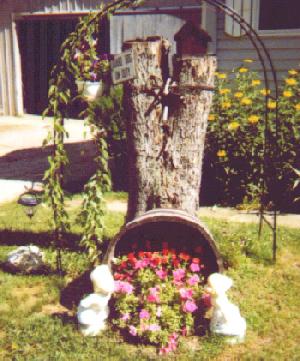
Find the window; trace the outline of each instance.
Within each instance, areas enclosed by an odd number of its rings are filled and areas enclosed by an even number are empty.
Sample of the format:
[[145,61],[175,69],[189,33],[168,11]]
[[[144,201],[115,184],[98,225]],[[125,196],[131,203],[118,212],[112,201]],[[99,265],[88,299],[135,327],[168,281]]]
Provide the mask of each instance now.
[[258,30],[279,30],[300,29],[300,0],[260,0],[259,9],[259,13]]

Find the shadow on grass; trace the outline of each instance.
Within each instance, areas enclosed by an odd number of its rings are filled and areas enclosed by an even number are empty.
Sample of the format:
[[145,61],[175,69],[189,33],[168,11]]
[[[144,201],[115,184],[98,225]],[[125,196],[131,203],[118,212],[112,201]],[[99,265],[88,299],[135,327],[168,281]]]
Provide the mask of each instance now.
[[[8,229],[4,229],[0,231],[0,244],[8,246],[16,246],[35,245],[41,247],[47,248],[51,247],[54,243],[53,233],[49,232],[42,232],[38,233],[26,231],[17,231]],[[81,237],[79,234],[71,233],[66,233],[63,237],[63,241],[62,248],[69,251],[79,252],[85,250],[79,246],[79,242]]]
[[61,291],[60,300],[61,305],[71,310],[78,306],[80,301],[85,295],[90,294],[94,292],[92,284],[90,278],[90,274],[92,270],[91,268],[83,273],[78,277],[72,281]]

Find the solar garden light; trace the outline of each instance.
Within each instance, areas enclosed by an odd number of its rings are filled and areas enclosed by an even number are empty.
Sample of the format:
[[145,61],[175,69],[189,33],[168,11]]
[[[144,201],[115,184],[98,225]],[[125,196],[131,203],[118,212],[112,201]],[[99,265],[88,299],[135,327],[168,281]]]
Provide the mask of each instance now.
[[25,213],[31,220],[34,215],[36,211],[36,206],[41,203],[41,197],[38,192],[33,190],[29,190],[20,195],[18,199],[18,204],[20,204],[25,207],[24,208]]

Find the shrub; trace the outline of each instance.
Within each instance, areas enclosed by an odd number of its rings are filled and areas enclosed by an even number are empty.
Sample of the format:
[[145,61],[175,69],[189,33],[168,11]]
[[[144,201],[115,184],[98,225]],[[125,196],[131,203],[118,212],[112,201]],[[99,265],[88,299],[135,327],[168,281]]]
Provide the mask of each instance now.
[[[265,127],[265,95],[272,92],[263,88],[263,83],[258,74],[250,69],[252,60],[245,60],[243,64],[229,74],[225,73],[216,73],[216,85],[217,89],[214,99],[213,107],[210,115],[206,143],[205,164],[204,168],[205,172],[204,179],[214,179],[214,189],[218,189],[218,193],[213,201],[225,205],[234,205],[245,202],[259,203],[262,183],[264,178],[266,186],[266,192],[265,205],[274,201],[282,208],[292,205],[293,191],[293,179],[291,165],[296,167],[297,157],[299,163],[299,144],[300,104],[299,100],[300,88],[300,79],[299,72],[291,69],[280,90],[279,103],[279,122],[276,130],[275,114],[276,102],[270,98],[268,105],[270,112],[268,127]],[[266,157],[264,161],[264,145],[266,141]]]

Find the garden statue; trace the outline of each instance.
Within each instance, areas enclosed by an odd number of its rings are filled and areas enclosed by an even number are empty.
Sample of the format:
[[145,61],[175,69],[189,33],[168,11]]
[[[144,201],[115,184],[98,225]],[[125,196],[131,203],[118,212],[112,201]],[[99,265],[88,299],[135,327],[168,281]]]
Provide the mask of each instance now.
[[111,271],[107,265],[100,265],[93,270],[90,276],[94,289],[94,293],[81,300],[78,309],[77,314],[80,330],[84,336],[96,336],[106,328],[106,319],[108,318],[109,312],[108,303],[114,290],[114,280]]
[[246,321],[241,315],[238,307],[230,302],[226,294],[233,284],[233,280],[224,275],[217,273],[213,273],[208,278],[206,290],[211,296],[213,311],[210,323],[210,328],[211,332],[221,335],[233,337],[227,340],[231,343],[242,342],[244,339],[246,331]]

